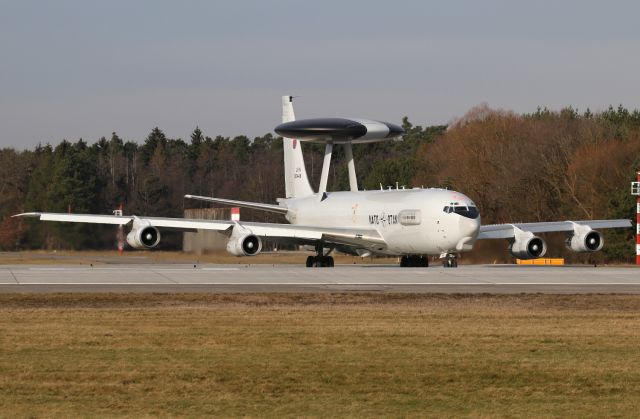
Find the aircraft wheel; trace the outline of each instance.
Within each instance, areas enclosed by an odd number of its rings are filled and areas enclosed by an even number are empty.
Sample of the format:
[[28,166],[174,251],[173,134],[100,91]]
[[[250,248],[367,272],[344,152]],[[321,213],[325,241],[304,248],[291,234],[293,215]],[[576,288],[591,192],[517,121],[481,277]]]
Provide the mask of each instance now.
[[320,256],[317,258],[318,262],[317,266],[320,267],[332,267],[334,266],[334,262],[333,257],[329,256]]
[[456,268],[458,267],[458,263],[456,258],[454,257],[448,257],[444,260],[443,265],[443,267],[448,268]]
[[406,256],[402,256],[400,260],[400,267],[408,267],[408,258]]
[[329,256],[308,256],[306,266],[309,267],[334,267],[334,261],[333,257]]
[[427,256],[421,256],[420,259],[420,266],[423,267],[428,267],[429,265],[429,261]]
[[424,256],[419,256],[413,255],[411,256],[402,256],[400,260],[400,267],[429,267],[428,257]]

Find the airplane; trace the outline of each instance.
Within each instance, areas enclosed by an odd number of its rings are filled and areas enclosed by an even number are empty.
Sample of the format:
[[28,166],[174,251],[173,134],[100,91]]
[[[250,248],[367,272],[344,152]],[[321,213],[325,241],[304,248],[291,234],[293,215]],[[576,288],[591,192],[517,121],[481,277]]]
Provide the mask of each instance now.
[[[282,122],[274,131],[283,137],[286,197],[277,199],[277,204],[260,203],[185,194],[185,198],[227,206],[236,206],[282,214],[290,224],[152,217],[131,215],[109,215],[32,212],[14,215],[21,217],[33,217],[46,221],[109,224],[130,227],[126,240],[133,249],[154,249],[161,241],[161,229],[189,231],[214,230],[224,233],[228,238],[225,250],[236,256],[253,256],[259,254],[265,239],[281,244],[291,244],[314,249],[316,255],[307,257],[306,267],[334,267],[333,251],[364,257],[371,255],[399,256],[401,267],[429,267],[429,256],[440,256],[444,267],[458,267],[458,253],[471,251],[478,240],[493,239],[507,239],[511,255],[520,259],[535,259],[545,255],[547,248],[545,241],[535,234],[549,232],[567,232],[566,246],[576,252],[595,252],[603,247],[604,241],[599,229],[632,227],[631,221],[626,219],[608,220],[563,221],[482,225],[478,207],[468,196],[453,190],[434,188],[392,188],[366,191],[358,189],[352,145],[380,141],[398,140],[405,131],[395,124],[356,118],[320,118],[295,120],[292,96],[282,96]],[[350,191],[327,191],[327,183],[334,144],[345,147]],[[318,189],[314,192],[308,179],[302,152],[303,142],[325,143],[324,160]]]

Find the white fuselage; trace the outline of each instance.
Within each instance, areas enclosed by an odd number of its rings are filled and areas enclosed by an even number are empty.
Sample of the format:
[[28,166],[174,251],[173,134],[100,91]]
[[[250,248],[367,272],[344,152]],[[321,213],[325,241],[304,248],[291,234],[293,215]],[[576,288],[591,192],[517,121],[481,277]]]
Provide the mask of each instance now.
[[471,250],[479,232],[480,224],[480,216],[476,214],[474,218],[445,211],[445,207],[471,208],[477,212],[475,205],[469,198],[458,192],[441,189],[394,189],[384,190],[349,192],[329,192],[323,201],[320,194],[304,197],[287,199],[286,204],[289,211],[286,217],[292,224],[308,226],[326,226],[375,230],[379,233],[387,244],[387,248],[379,253],[395,255],[418,254],[426,254],[431,255]]

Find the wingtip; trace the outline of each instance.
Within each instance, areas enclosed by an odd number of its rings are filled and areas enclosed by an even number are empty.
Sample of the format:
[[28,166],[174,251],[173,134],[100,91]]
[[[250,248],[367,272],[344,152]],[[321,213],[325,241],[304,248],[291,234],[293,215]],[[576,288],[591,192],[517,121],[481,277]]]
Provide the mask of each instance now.
[[38,212],[26,212],[28,213],[24,213],[16,214],[11,216],[12,218],[19,217],[38,217],[42,214]]

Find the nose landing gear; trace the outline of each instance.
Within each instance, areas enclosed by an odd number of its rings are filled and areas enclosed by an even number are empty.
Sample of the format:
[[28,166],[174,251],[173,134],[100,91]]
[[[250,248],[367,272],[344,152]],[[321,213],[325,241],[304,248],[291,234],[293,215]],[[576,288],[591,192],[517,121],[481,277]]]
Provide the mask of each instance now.
[[443,267],[446,268],[456,268],[458,267],[457,256],[454,254],[448,253],[445,257],[443,263]]

